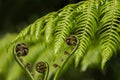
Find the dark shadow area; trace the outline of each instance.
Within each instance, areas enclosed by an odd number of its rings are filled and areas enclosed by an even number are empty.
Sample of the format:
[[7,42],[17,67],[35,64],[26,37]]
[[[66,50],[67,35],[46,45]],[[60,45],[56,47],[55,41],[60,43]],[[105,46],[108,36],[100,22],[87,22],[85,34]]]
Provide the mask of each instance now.
[[86,71],[82,72],[80,71],[80,67],[77,68],[76,69],[72,63],[71,67],[68,68],[67,71],[65,71],[64,75],[63,73],[59,80],[120,80],[120,75],[119,77],[120,71],[119,67],[120,69],[120,62],[119,58],[120,60],[120,55],[119,55],[115,57],[114,57],[109,61],[108,61],[104,70],[103,70],[96,68],[88,68]]
[[50,12],[55,11],[56,11],[62,8],[66,5],[72,3],[76,3],[80,1],[81,0],[0,0],[0,34],[3,34],[7,32],[15,33],[16,32],[20,32],[23,28],[32,23],[37,19],[44,15],[45,15]]

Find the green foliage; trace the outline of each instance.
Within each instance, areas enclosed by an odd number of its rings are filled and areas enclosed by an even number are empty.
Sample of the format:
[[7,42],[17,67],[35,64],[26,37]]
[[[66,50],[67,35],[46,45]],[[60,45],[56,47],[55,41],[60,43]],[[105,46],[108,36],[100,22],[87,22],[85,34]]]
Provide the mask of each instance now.
[[[15,61],[14,62],[13,58],[11,58],[13,55],[9,53],[7,53],[7,51],[8,47],[11,42],[17,35],[15,34],[7,34],[5,35],[3,36],[5,37],[1,37],[0,42],[0,78],[4,80],[6,80],[6,76],[7,76],[10,69],[11,69],[12,65]],[[17,65],[16,65],[17,67],[19,66]],[[20,68],[19,70],[21,70]],[[8,66],[9,66],[9,67],[8,68]]]
[[[70,64],[75,62],[74,66],[81,69],[83,71],[84,71],[88,68],[95,68],[95,67],[99,68],[104,69],[106,62],[110,60],[113,56],[117,54],[117,53],[120,49],[120,1],[118,0],[88,0],[86,1],[82,1],[76,4],[71,4],[66,6],[62,9],[56,12],[53,12],[46,15],[42,17],[26,28],[20,32],[14,41],[13,41],[11,45],[10,43],[9,54],[12,54],[11,50],[13,50],[14,46],[18,43],[23,42],[28,44],[29,48],[29,53],[26,57],[22,57],[24,58],[24,64],[30,63],[32,64],[32,68],[34,75],[35,80],[37,80],[40,75],[43,75],[36,72],[35,67],[36,63],[40,61],[44,61],[48,63],[49,67],[48,74],[46,77],[48,77],[48,80],[58,80],[60,75],[66,71],[71,65]],[[16,80],[18,77],[23,76],[24,72],[23,73],[20,69],[16,71],[18,71],[14,76],[12,72],[12,69],[19,69],[15,66],[17,65],[13,65],[10,71],[8,71],[8,76],[7,80]],[[66,38],[72,35],[76,36],[77,40],[77,44],[79,41],[79,45],[71,46],[67,45]],[[67,50],[68,54],[66,55],[64,54]]]

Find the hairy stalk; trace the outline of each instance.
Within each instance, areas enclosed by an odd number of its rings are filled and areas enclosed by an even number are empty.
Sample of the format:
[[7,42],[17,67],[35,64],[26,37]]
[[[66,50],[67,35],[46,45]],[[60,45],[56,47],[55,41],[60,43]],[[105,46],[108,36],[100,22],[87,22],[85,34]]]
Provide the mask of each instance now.
[[54,80],[58,80],[59,75],[62,70],[64,67],[64,66],[71,57],[72,55],[73,57],[73,55],[78,48],[80,41],[79,43],[79,38],[77,36],[73,35],[71,36],[73,36],[77,39],[77,43],[75,47],[72,51],[70,55],[64,62],[60,68],[56,73],[54,77]]
[[45,73],[44,78],[43,80],[47,80],[49,72],[49,65],[46,61],[47,67],[47,69]]
[[31,74],[24,66],[22,62],[21,62],[16,54],[15,50],[15,46],[13,49],[13,55],[16,61],[23,70],[30,76],[31,80],[34,80],[33,76]]

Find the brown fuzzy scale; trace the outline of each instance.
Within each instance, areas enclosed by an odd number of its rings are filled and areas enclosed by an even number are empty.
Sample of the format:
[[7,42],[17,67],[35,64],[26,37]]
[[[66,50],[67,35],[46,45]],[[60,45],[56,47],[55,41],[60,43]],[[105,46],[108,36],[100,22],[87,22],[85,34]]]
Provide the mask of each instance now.
[[47,67],[45,62],[38,62],[36,65],[36,71],[40,73],[45,73]]
[[29,72],[32,72],[32,67],[31,63],[27,63],[25,66],[25,68],[27,68]]
[[34,73],[32,72],[30,72],[33,77],[34,77]]
[[61,59],[61,62],[65,61],[63,60],[65,59]]
[[66,51],[64,51],[65,56],[66,55],[70,55],[70,53]]
[[23,60],[20,56],[19,59],[22,64],[23,62]]
[[75,36],[70,36],[66,38],[66,43],[71,46],[75,46],[77,42],[77,40]]
[[40,77],[39,76],[37,80],[44,80]]
[[18,57],[22,56],[26,56],[27,55],[29,50],[27,45],[24,43],[19,43],[21,44],[17,44],[16,47],[15,51],[16,51]]
[[58,64],[53,64],[54,69],[55,68],[60,67]]

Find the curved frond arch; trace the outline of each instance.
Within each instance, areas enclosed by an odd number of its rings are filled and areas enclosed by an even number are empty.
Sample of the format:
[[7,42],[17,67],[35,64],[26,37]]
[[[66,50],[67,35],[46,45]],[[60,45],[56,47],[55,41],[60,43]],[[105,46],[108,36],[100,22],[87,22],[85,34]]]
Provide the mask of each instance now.
[[[117,55],[120,50],[120,1],[118,0],[85,0],[75,4],[70,4],[66,6],[58,11],[49,13],[46,15],[37,20],[33,23],[20,32],[13,42],[10,45],[10,50],[9,54],[13,50],[13,46],[14,46],[18,43],[22,42],[28,44],[30,51],[28,56],[24,57],[21,57],[24,59],[25,65],[27,62],[31,62],[33,71],[35,73],[35,77],[33,78],[37,79],[40,75],[37,71],[36,73],[35,67],[36,63],[40,61],[44,61],[47,62],[48,68],[49,69],[47,75],[48,79],[55,77],[54,79],[58,79],[58,77],[68,69],[70,63],[74,62],[75,67],[79,67],[83,71],[87,70],[87,68],[91,68],[100,67],[104,69],[106,62],[110,60],[113,56]],[[10,73],[10,75],[8,72],[8,76],[9,76],[11,80],[15,78],[12,73],[13,69],[14,68],[18,69],[19,68],[15,66],[17,65],[14,65],[9,68],[8,69]],[[16,75],[16,76],[20,76],[24,74],[24,73],[19,70],[17,71],[19,71]],[[75,45],[71,45],[72,42]],[[12,65],[15,61],[15,59],[12,63]],[[76,44],[77,48],[75,50]],[[5,56],[1,54],[0,54],[1,56]],[[76,43],[79,41],[79,44]],[[11,48],[12,45],[12,50]]]

